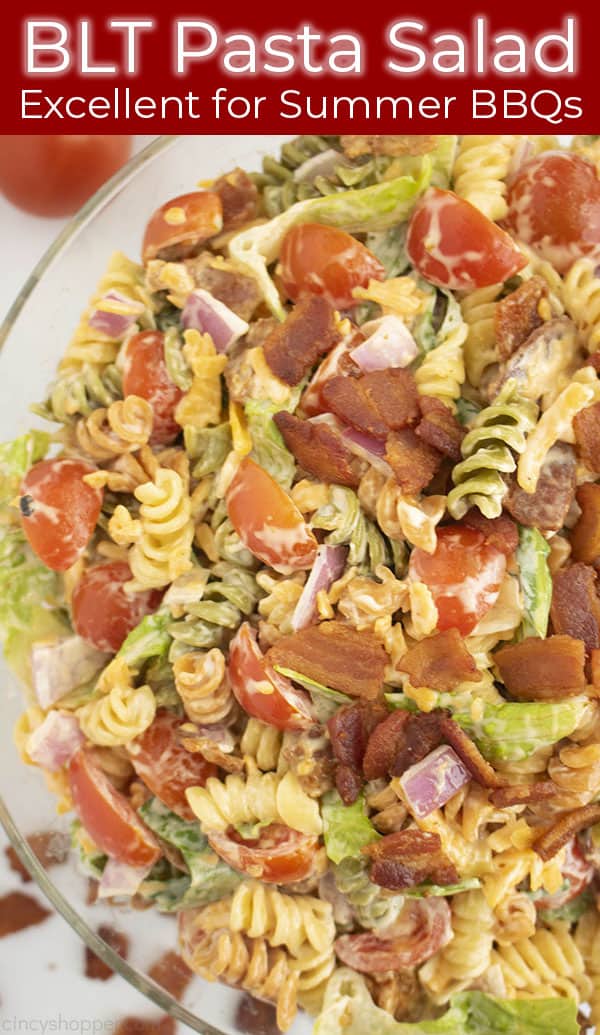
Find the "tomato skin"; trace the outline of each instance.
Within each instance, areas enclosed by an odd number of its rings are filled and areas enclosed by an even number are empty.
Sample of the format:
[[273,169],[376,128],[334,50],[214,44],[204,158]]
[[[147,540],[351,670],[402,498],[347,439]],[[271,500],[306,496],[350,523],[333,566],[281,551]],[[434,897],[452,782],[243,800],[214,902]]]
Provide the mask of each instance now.
[[0,191],[17,207],[37,215],[55,217],[71,215],[109,178],[125,163],[131,153],[132,137],[123,135],[49,135],[41,133],[34,135],[3,135],[0,153]]
[[68,768],[69,785],[77,813],[88,834],[103,852],[129,865],[137,867],[151,866],[161,854],[159,845],[151,831],[145,826],[126,798],[114,788],[106,774],[92,761],[89,751],[81,747],[70,761]]
[[84,476],[93,472],[95,468],[80,460],[62,458],[51,460],[43,460],[32,466],[23,479],[20,490],[20,515],[22,528],[32,549],[48,568],[57,571],[64,571],[76,562],[85,549],[95,529],[102,505],[103,491],[89,486],[82,480]]
[[288,495],[270,475],[250,458],[245,457],[241,462],[232,480],[226,495],[226,501],[228,516],[245,546],[258,558],[283,574],[312,567],[316,556],[317,541],[305,522],[301,513]]
[[203,786],[208,778],[217,774],[216,766],[206,761],[201,754],[188,752],[177,740],[177,731],[184,721],[166,710],[159,710],[153,723],[137,738],[127,748],[131,762],[138,776],[154,794],[170,809],[185,820],[195,821],[196,817],[187,802],[185,791],[188,787]]
[[149,442],[153,445],[170,445],[181,431],[181,426],[175,421],[174,412],[184,393],[171,379],[168,373],[164,357],[164,336],[162,332],[149,330],[140,332],[132,336],[127,342],[124,353],[123,395],[135,394],[147,400],[152,407],[154,415],[153,430]]
[[335,308],[344,309],[357,304],[352,293],[355,287],[366,287],[370,279],[385,280],[385,269],[381,262],[360,242],[344,231],[317,223],[304,223],[291,228],[284,238],[280,252],[280,274],[281,282],[289,298],[296,302],[303,291],[323,295]]
[[[269,670],[264,658],[256,641],[256,633],[248,623],[243,623],[230,644],[228,667],[228,676],[232,690],[238,702],[247,714],[283,731],[307,728],[314,723],[307,695],[295,689],[288,680]],[[272,688],[272,692],[261,692],[259,686]]]
[[362,973],[381,972],[410,968],[426,961],[451,940],[452,932],[450,907],[444,898],[426,898],[406,902],[396,921],[388,927],[356,934],[343,935],[337,938],[334,944],[336,955],[347,965]]
[[592,164],[580,156],[564,152],[549,151],[535,158],[524,166],[510,187],[508,198],[509,207],[507,225],[516,236],[532,247],[555,266],[560,273],[566,273],[575,260],[585,255],[600,257],[600,181]]
[[409,223],[406,245],[407,253],[413,264],[425,279],[438,286],[455,290],[470,290],[504,281],[526,265],[526,260],[508,234],[468,202],[451,192],[432,187],[418,201]]
[[306,879],[313,871],[319,838],[302,834],[281,824],[273,824],[262,829],[257,839],[247,840],[242,838],[233,830],[223,833],[214,832],[208,835],[209,843],[218,856],[235,869],[267,883],[287,884]]
[[430,589],[439,614],[437,628],[441,631],[454,627],[464,636],[468,635],[496,601],[506,569],[507,557],[496,547],[486,541],[483,532],[458,524],[439,528],[437,532],[437,547],[432,555],[418,548],[413,549],[409,564],[409,577],[424,582]]
[[87,569],[72,593],[73,623],[76,633],[102,651],[116,653],[126,637],[139,623],[143,617],[155,611],[159,606],[163,593],[155,590],[138,593],[127,593],[123,585],[133,577],[127,562],[110,562]]
[[218,194],[208,191],[194,191],[171,199],[158,208],[151,217],[145,229],[142,247],[142,258],[144,263],[157,257],[171,261],[185,258],[193,254],[203,242],[221,231],[223,224],[223,212],[221,199]]

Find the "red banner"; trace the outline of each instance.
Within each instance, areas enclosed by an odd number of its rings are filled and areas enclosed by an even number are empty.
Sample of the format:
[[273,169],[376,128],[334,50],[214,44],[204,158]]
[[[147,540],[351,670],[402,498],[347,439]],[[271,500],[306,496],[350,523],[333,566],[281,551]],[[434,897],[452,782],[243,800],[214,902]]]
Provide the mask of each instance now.
[[591,3],[574,9],[550,0],[541,7],[524,5],[519,9],[483,3],[393,5],[385,3],[354,8],[332,0],[326,5],[305,0],[300,10],[236,4],[200,8],[184,0],[165,5],[153,0],[133,0],[124,7],[107,1],[100,10],[59,0],[27,0],[7,7],[3,21],[4,32],[2,132],[280,133],[381,132],[438,133],[442,132],[591,133],[600,127],[600,92],[597,86],[597,16]]

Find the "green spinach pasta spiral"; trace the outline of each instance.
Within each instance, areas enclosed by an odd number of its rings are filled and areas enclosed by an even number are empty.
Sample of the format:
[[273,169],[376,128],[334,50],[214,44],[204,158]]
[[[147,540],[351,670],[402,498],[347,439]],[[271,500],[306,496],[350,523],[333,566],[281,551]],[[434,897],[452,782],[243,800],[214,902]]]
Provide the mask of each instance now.
[[62,423],[68,423],[80,416],[88,416],[97,407],[108,407],[114,401],[122,397],[121,375],[115,364],[109,364],[102,368],[84,364],[79,371],[61,376],[54,382],[45,401],[31,407],[32,411],[45,419]]

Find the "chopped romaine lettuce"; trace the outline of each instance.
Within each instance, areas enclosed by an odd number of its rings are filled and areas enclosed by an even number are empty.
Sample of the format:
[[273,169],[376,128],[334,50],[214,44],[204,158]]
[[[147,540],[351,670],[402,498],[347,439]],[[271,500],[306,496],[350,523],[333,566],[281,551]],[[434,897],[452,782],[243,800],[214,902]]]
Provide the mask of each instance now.
[[33,430],[11,441],[0,444],[0,507],[8,506],[18,492],[22,478],[32,465],[46,456],[50,442],[50,435],[45,432]]
[[273,415],[285,407],[267,400],[257,400],[251,399],[246,402],[244,409],[252,445],[251,457],[287,490],[291,486],[296,470],[295,458],[285,445],[284,441],[273,419]]
[[552,579],[547,560],[550,549],[549,545],[538,529],[519,526],[519,546],[517,552],[517,559],[519,567],[519,579],[525,605],[525,610],[520,630],[520,638],[535,637],[546,638],[552,594]]
[[191,388],[193,376],[190,368],[183,354],[182,347],[183,343],[178,328],[171,325],[164,331],[164,355],[166,368],[170,378],[182,391],[187,392]]
[[400,276],[409,269],[410,263],[405,248],[407,226],[404,222],[383,231],[366,234],[366,245],[373,254],[378,258],[385,268],[388,279]]
[[[593,894],[590,889],[587,889],[560,907],[555,909],[540,909],[538,914],[541,920],[545,923],[551,924],[558,921],[567,923],[570,925],[576,923],[586,911],[594,908],[594,899]],[[532,896],[535,901],[535,895]]]
[[327,856],[336,864],[349,857],[355,858],[363,847],[377,840],[380,836],[366,814],[364,795],[359,795],[358,799],[350,806],[345,806],[337,791],[331,790],[324,796],[321,807],[324,831],[324,839]]
[[131,668],[139,667],[143,662],[152,658],[165,656],[171,643],[171,637],[167,630],[172,619],[168,609],[161,609],[153,614],[145,616],[139,624],[129,634],[118,651],[118,655],[122,657]]
[[71,846],[78,856],[80,870],[86,875],[99,881],[101,877],[108,858],[95,844],[87,833],[81,822],[77,819],[72,821],[70,828]]
[[455,720],[471,735],[486,758],[491,761],[522,761],[538,749],[551,745],[572,733],[582,720],[587,704],[586,697],[574,697],[567,700],[528,703],[508,702],[499,705],[485,704],[482,717],[475,721],[468,712],[454,714]]
[[328,687],[292,669],[280,666],[274,666],[275,671],[297,683],[312,693],[319,694],[329,698],[339,704],[346,704],[351,703],[351,698],[343,693]]

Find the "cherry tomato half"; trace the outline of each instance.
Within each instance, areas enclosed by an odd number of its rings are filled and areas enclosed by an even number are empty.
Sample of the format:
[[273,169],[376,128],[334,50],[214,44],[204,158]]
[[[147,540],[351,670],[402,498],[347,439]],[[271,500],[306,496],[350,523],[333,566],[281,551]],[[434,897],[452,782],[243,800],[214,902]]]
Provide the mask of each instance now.
[[385,269],[381,262],[360,242],[344,231],[316,223],[304,223],[294,227],[285,235],[280,252],[280,275],[282,284],[290,299],[296,302],[303,291],[323,295],[336,308],[345,309],[357,303],[352,293],[355,287],[366,287],[370,279],[383,280],[385,276]]
[[71,567],[83,552],[93,533],[99,517],[103,496],[102,490],[92,488],[83,481],[84,476],[93,472],[94,468],[83,461],[63,458],[52,460],[43,460],[33,466],[25,476],[21,485],[19,505],[23,530],[31,547],[47,567],[59,572]]
[[73,591],[72,598],[73,624],[77,633],[101,651],[116,653],[126,637],[139,623],[144,616],[156,610],[162,598],[162,591],[150,591],[131,593],[125,592],[124,585],[133,578],[127,562],[111,562],[91,568],[85,572]]
[[233,830],[223,833],[214,832],[208,835],[209,843],[218,856],[234,869],[267,883],[286,884],[306,879],[313,871],[319,838],[306,835],[280,824],[273,824],[262,829],[257,839],[247,840],[242,838]]
[[600,258],[600,181],[592,164],[580,156],[563,152],[546,152],[525,165],[512,184],[508,196],[509,208],[507,224],[517,237],[530,245],[562,273],[566,272],[576,259],[591,253]]
[[164,357],[164,336],[162,332],[149,330],[140,332],[132,336],[126,344],[124,354],[123,391],[125,395],[137,395],[149,402],[152,407],[154,415],[153,428],[150,443],[154,445],[167,445],[173,442],[182,429],[174,418],[175,410],[183,394],[182,390],[170,379]]
[[136,867],[151,866],[160,856],[160,848],[152,833],[143,823],[126,798],[114,788],[108,777],[93,761],[85,748],[80,748],[68,765],[68,778],[75,809],[83,825],[92,839],[102,851],[127,864]]
[[450,525],[438,529],[436,550],[431,555],[416,547],[412,552],[409,564],[409,576],[425,583],[431,592],[439,614],[437,628],[441,631],[456,627],[463,636],[468,635],[496,601],[506,569],[506,555],[486,541],[482,532],[460,525]]
[[183,721],[171,712],[159,711],[151,725],[128,746],[128,752],[136,773],[151,791],[170,809],[186,820],[195,821],[196,817],[187,802],[184,791],[190,787],[204,785],[209,776],[216,776],[216,767],[205,760],[201,754],[188,752],[177,740],[177,731]]
[[248,623],[243,623],[230,644],[228,668],[228,676],[232,690],[239,703],[247,714],[281,730],[296,730],[310,726],[314,721],[308,697],[304,692],[295,689],[290,681],[269,669],[256,641],[256,633]]
[[526,260],[508,234],[468,202],[451,192],[434,187],[429,189],[416,205],[409,224],[406,245],[408,255],[416,269],[432,284],[455,290],[470,290],[504,281],[526,265]]
[[246,456],[240,464],[227,492],[226,501],[228,515],[242,542],[254,555],[280,573],[287,574],[312,567],[316,556],[317,542],[291,498],[265,470]]
[[6,135],[1,138],[0,157],[0,189],[11,202],[20,208],[37,215],[58,217],[73,214],[109,178],[123,165],[130,155],[132,138],[124,135],[48,135],[41,133],[35,135]]
[[450,907],[444,898],[430,898],[421,900],[407,900],[396,921],[388,927],[380,929],[377,934],[371,931],[357,934],[343,935],[336,939],[334,946],[336,954],[347,965],[360,972],[378,972],[411,968],[424,962],[451,940],[452,934]]
[[170,199],[154,212],[146,226],[142,248],[142,256],[144,264],[157,257],[170,261],[180,260],[193,254],[208,239],[221,231],[223,224],[223,212],[221,199],[217,194],[209,191],[196,191]]

